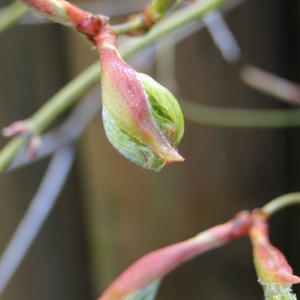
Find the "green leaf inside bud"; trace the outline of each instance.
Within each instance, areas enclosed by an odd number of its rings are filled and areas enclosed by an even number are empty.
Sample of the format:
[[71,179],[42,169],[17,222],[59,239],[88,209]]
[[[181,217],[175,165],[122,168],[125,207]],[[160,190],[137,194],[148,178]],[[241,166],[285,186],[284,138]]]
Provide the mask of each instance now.
[[164,160],[160,157],[149,147],[141,143],[136,139],[130,135],[118,125],[106,109],[103,107],[102,111],[103,125],[108,139],[113,146],[124,156],[131,161],[134,162],[144,168],[149,169],[155,171],[160,171],[165,164]]
[[184,130],[184,121],[181,109],[176,99],[169,90],[164,87],[158,83],[149,76],[145,74],[138,73],[138,77],[141,81],[144,88],[146,92],[151,109],[152,115],[156,123],[163,132],[165,136],[171,145],[175,147],[178,145],[183,136]]

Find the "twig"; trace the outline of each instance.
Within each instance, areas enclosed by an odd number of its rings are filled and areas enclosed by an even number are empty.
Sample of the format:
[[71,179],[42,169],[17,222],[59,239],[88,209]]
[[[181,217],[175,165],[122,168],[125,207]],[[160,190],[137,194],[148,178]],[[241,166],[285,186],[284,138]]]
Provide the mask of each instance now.
[[101,102],[98,98],[100,93],[98,88],[94,88],[77,106],[62,124],[58,128],[54,129],[47,133],[41,136],[41,146],[34,161],[28,159],[25,149],[19,153],[8,169],[10,171],[22,166],[29,164],[50,155],[68,144],[74,143],[79,137],[88,124],[95,116],[99,111],[101,107]]
[[244,66],[241,71],[241,77],[246,84],[255,89],[263,93],[274,97],[278,100],[289,104],[299,106],[300,104],[300,86],[297,84],[289,81],[269,72],[264,71],[256,67],[252,66]]
[[21,1],[30,8],[34,10],[38,13],[54,21],[55,22],[60,23],[66,26],[71,26],[76,28],[80,32],[92,38],[98,33],[101,28],[107,24],[108,17],[100,14],[96,15],[85,11],[76,6],[73,5],[67,1],[63,0],[19,0]]
[[219,11],[213,11],[204,16],[203,20],[216,45],[220,50],[223,57],[227,62],[232,63],[236,63],[240,60],[241,54],[240,49],[236,40],[234,36],[227,25],[222,15]]
[[15,272],[23,258],[26,254],[33,241],[36,237],[52,209],[59,194],[65,182],[73,162],[74,156],[74,150],[72,146],[67,146],[56,152],[56,153],[52,159],[38,190],[13,236],[0,259],[0,295],[2,294],[7,284]]
[[300,109],[247,109],[214,107],[197,103],[195,103],[181,99],[180,102],[185,118],[190,121],[198,124],[221,127],[238,128],[283,128],[300,126]]
[[263,209],[262,210],[269,215],[272,215],[283,208],[284,208],[291,205],[300,204],[300,192],[295,192],[293,193],[286,194],[274,199],[261,208]]
[[0,34],[7,30],[9,28],[19,20],[28,10],[29,9],[18,1],[15,1],[0,11]]

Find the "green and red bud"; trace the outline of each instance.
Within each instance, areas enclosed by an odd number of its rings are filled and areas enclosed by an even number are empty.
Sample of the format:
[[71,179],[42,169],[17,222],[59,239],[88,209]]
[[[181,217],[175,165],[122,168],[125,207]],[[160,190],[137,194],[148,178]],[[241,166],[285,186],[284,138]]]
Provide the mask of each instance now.
[[293,275],[292,268],[291,268],[282,252],[270,243],[268,235],[268,226],[266,220],[266,216],[260,212],[256,212],[252,218],[252,224],[249,230],[249,234],[253,248],[253,255],[256,272],[260,283],[264,289],[266,299],[286,299],[287,298],[278,298],[274,297],[280,295],[283,297],[287,295],[292,297],[290,288],[293,284],[300,283],[300,277]]
[[184,130],[184,125],[183,116],[179,104],[173,95],[165,88],[160,85],[147,75],[139,73],[129,66],[120,56],[117,50],[116,37],[112,30],[108,26],[98,34],[97,43],[100,55],[101,73],[102,97],[103,110],[102,108],[103,123],[107,137],[112,144],[122,155],[141,166],[148,169],[158,171],[167,164],[178,161],[183,161],[182,156],[177,152],[176,147],[182,138]]

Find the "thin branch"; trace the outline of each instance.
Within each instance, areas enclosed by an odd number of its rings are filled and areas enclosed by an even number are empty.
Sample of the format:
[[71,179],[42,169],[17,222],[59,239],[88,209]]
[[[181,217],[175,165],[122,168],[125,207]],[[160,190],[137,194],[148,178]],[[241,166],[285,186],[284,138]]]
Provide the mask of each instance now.
[[72,112],[67,118],[60,126],[41,136],[41,146],[34,161],[28,159],[25,149],[22,149],[25,151],[20,151],[16,158],[12,163],[8,169],[10,171],[23,166],[39,160],[45,157],[50,155],[54,152],[67,145],[75,142],[80,136],[88,124],[96,115],[100,110],[101,106],[101,102],[98,98],[100,93],[99,88],[94,88],[75,108]]
[[135,18],[123,23],[117,24],[112,26],[117,35],[127,34],[131,34],[137,32],[142,32],[145,30],[145,26],[142,20],[142,19],[137,16]]
[[180,99],[180,103],[185,119],[198,124],[220,127],[239,128],[283,128],[300,126],[300,109],[250,109],[228,108],[213,107]]
[[183,8],[173,13],[155,24],[148,33],[140,37],[136,38],[132,38],[130,42],[126,45],[127,49],[125,50],[123,46],[120,52],[124,58],[124,49],[126,52],[126,57],[130,56],[134,53],[157,40],[162,38],[176,30],[194,21],[202,18],[208,12],[219,8],[225,4],[227,0],[207,0],[205,1],[198,1],[194,4]]
[[75,27],[78,31],[91,37],[95,37],[101,28],[107,24],[108,17],[100,14],[99,15],[95,15],[89,12],[84,11],[78,7],[73,5],[67,1],[63,0],[20,0],[26,5],[38,13],[50,19],[55,22],[60,23],[66,26],[70,26]]
[[280,101],[293,105],[300,106],[300,85],[296,84],[269,72],[264,71],[256,67],[252,66],[244,66],[241,71],[241,77],[246,84],[255,89],[263,93],[271,96],[275,98]]
[[74,150],[72,146],[67,146],[56,152],[52,160],[36,194],[32,200],[23,218],[19,224],[18,227],[0,259],[0,297],[8,283],[20,264],[44,223],[52,209],[69,173],[74,157]]
[[[86,92],[94,85],[99,82],[100,72],[100,68],[98,63],[95,63],[66,85],[43,106],[30,118],[26,120],[31,131],[35,134],[41,134],[59,115],[71,106]],[[13,139],[0,151],[0,173],[6,169],[21,148],[26,142],[26,138],[23,136],[19,136]]]
[[28,10],[29,9],[18,1],[15,1],[0,11],[0,34],[7,30],[8,29],[16,23]]
[[114,26],[113,27],[117,35],[124,34],[130,34],[143,33],[147,31],[161,19],[162,19],[164,15],[168,12],[175,6],[184,0],[152,0],[148,6],[140,13],[129,18],[128,21]]
[[217,47],[219,48],[222,55],[225,60],[230,63],[236,63],[240,60],[241,54],[240,49],[236,40],[234,36],[227,25],[220,11],[213,11],[204,16],[203,20]]
[[[130,0],[120,2],[119,0],[103,0],[101,1],[92,1],[76,3],[77,6],[83,10],[93,12],[95,15],[99,12],[105,12],[105,14],[111,18],[118,16],[123,16],[127,14],[132,14],[138,11],[142,11],[147,3],[146,0],[142,1]],[[54,24],[51,20],[40,16],[36,14],[31,13],[22,18],[18,23],[18,25],[24,25],[33,24],[37,25],[42,24]],[[1,8],[0,13],[1,15]]]
[[300,204],[300,192],[293,192],[295,193],[291,193],[283,195],[271,201],[264,206],[262,208],[263,211],[269,215],[272,215],[283,208],[292,205]]

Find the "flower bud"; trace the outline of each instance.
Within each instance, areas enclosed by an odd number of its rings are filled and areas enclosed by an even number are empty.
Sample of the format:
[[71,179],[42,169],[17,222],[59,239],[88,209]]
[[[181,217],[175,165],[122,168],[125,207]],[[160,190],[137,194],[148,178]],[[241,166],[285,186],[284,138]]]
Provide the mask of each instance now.
[[102,92],[102,102],[103,106],[102,113],[104,127],[107,137],[112,144],[122,155],[141,166],[148,169],[158,171],[164,166],[169,163],[183,160],[182,156],[177,153],[176,147],[182,138],[184,129],[184,125],[182,113],[178,102],[170,92],[148,76],[137,72],[127,64],[123,60],[118,53],[116,43],[116,37],[110,28],[108,26],[98,34],[97,43],[100,55]]

